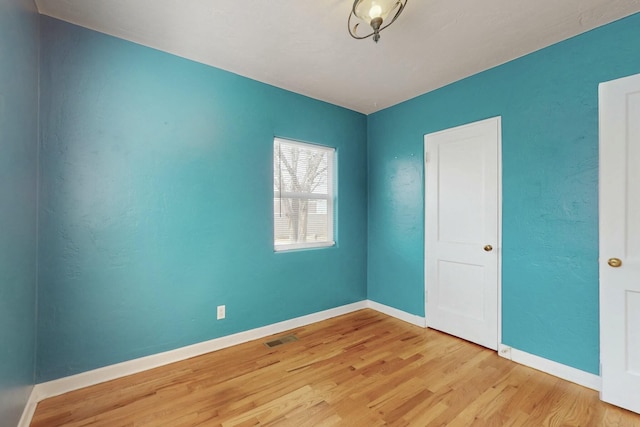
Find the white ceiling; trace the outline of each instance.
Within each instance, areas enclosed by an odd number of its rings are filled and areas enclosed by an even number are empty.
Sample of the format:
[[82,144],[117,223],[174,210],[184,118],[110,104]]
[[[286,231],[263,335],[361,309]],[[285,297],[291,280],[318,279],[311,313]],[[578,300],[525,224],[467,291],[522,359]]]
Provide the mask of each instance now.
[[405,11],[393,25],[381,33],[381,41],[376,45],[371,39],[355,40],[347,32],[347,18],[353,2],[348,0],[36,0],[40,13],[219,68],[266,83],[368,114],[385,108],[615,20],[640,11],[640,0],[409,0]]

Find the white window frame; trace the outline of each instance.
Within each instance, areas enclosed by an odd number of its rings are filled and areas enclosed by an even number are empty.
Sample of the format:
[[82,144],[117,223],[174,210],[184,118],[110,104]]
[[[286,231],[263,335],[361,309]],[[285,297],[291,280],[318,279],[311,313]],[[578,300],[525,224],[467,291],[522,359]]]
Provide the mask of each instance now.
[[[291,145],[295,145],[309,149],[324,151],[327,155],[327,194],[304,193],[280,191],[274,188],[274,199],[279,198],[294,198],[323,200],[327,200],[327,241],[321,242],[287,243],[289,244],[276,244],[275,237],[275,214],[272,207],[272,212],[274,216],[272,223],[274,230],[272,235],[275,252],[284,252],[294,250],[332,247],[336,245],[334,235],[335,200],[336,196],[335,184],[336,148],[317,144],[306,143],[288,139],[275,137],[273,143],[274,149],[277,142]],[[274,156],[272,167],[272,173],[275,173],[275,158]]]

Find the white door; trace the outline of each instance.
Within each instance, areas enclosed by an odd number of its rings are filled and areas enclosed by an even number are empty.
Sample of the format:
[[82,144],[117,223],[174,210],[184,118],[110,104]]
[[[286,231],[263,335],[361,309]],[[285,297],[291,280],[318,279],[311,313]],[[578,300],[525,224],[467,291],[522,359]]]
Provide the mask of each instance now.
[[599,220],[600,320],[600,353],[602,386],[600,399],[613,404],[640,413],[640,75],[601,84],[599,90],[600,134]]
[[428,326],[493,349],[498,349],[498,292],[500,244],[499,233],[499,158],[501,134],[499,117],[431,134],[425,135],[425,253],[426,313]]

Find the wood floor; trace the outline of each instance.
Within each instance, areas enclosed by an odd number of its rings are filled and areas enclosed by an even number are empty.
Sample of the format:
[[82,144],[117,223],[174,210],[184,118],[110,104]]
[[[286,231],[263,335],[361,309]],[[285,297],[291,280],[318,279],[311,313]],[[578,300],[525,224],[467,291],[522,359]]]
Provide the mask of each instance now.
[[300,340],[270,349],[262,344],[269,339],[252,342],[48,399],[39,404],[31,425],[35,427],[71,426],[252,426],[256,425],[301,426],[582,426],[640,426],[640,416],[601,402],[596,392],[503,359],[494,352],[433,330],[425,330],[370,310],[363,310],[292,331]]

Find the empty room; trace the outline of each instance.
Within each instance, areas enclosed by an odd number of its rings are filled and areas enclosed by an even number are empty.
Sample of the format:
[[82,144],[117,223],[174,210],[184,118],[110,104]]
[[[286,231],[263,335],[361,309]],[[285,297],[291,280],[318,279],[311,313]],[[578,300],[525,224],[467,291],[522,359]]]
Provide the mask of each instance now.
[[195,0],[0,0],[0,427],[112,426],[640,426],[640,21],[639,0],[508,1],[410,0],[245,1]]

